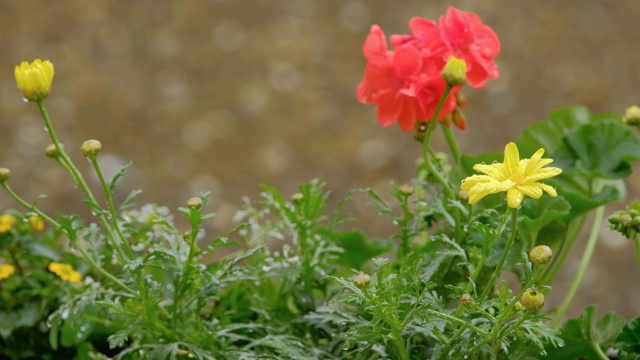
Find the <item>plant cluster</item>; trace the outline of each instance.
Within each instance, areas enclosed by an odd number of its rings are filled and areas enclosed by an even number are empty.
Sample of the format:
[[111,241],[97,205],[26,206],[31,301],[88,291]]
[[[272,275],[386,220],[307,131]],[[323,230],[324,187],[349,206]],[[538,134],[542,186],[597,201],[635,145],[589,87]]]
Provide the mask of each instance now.
[[[624,179],[631,174],[631,164],[640,158],[640,140],[633,130],[635,108],[624,114],[592,114],[582,106],[554,110],[547,119],[530,125],[519,138],[506,144],[504,153],[464,154],[459,151],[451,125],[467,127],[461,108],[467,104],[460,92],[466,83],[477,89],[499,74],[494,59],[501,47],[495,32],[476,15],[450,7],[437,23],[420,17],[410,20],[411,35],[393,35],[389,51],[382,28],[374,24],[363,48],[367,65],[356,98],[376,105],[378,121],[386,127],[397,121],[402,130],[413,131],[420,157],[413,182],[405,184],[392,182],[386,195],[368,188],[352,190],[330,210],[330,193],[319,178],[299,186],[296,194],[282,194],[275,188],[264,185],[261,200],[247,203],[237,215],[238,226],[225,234],[212,237],[204,232],[208,193],[187,199],[177,211],[189,226],[178,226],[170,209],[155,204],[135,205],[136,190],[119,204],[111,196],[128,165],[106,180],[98,161],[103,144],[89,139],[78,148],[99,180],[95,188],[89,185],[57,136],[43,100],[50,96],[55,67],[48,61],[24,62],[14,70],[17,83],[26,100],[36,103],[51,141],[44,152],[68,172],[93,216],[47,215],[35,201],[25,200],[10,187],[11,171],[0,168],[0,185],[25,211],[6,210],[0,217],[0,357],[10,359],[406,359],[637,359],[640,355],[640,317],[629,321],[612,312],[596,320],[596,306],[588,306],[580,317],[562,323],[591,258],[607,203],[625,199]],[[396,230],[388,240],[353,226],[353,217],[344,208],[355,196],[365,197]],[[594,216],[583,259],[567,294],[552,293],[551,287],[592,211]],[[640,208],[637,202],[609,218],[612,227],[638,243]],[[430,140],[439,126],[447,140],[452,159],[433,148]],[[232,253],[205,264],[203,258],[231,246]],[[545,309],[545,297],[564,299],[556,310]]]

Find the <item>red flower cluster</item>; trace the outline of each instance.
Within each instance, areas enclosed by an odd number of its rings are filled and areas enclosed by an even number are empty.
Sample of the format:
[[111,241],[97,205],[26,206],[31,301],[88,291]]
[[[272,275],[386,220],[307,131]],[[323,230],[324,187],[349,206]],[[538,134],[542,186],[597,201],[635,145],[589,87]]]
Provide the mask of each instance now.
[[[365,71],[364,78],[357,88],[357,99],[366,104],[376,103],[378,121],[384,126],[388,126],[397,121],[401,129],[407,131],[414,128],[416,120],[426,122],[433,117],[438,103],[448,85],[441,76],[441,72],[449,57],[453,56],[466,61],[466,82],[472,87],[481,88],[489,78],[498,78],[498,71],[494,59],[500,51],[500,42],[493,30],[482,22],[477,15],[449,7],[446,14],[440,18],[438,23],[416,16],[408,23],[413,35],[391,35],[390,41],[395,50],[388,49],[385,35],[379,25],[373,25],[363,47],[363,53],[368,62]],[[455,111],[456,105],[455,93],[463,86],[455,86],[446,99],[436,119],[442,120]],[[460,128],[464,128],[464,123],[453,122]]]

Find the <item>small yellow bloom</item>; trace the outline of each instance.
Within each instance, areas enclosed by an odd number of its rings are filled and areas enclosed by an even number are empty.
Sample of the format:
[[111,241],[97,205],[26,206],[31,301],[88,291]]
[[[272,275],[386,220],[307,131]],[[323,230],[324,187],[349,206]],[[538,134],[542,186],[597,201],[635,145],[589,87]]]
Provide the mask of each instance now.
[[31,229],[35,231],[42,231],[44,228],[45,224],[42,218],[38,216],[31,216],[28,218],[28,222]]
[[63,280],[72,282],[77,283],[81,281],[81,274],[73,269],[71,265],[62,263],[51,262],[48,266],[49,271],[53,272],[57,275]]
[[18,88],[21,90],[27,100],[32,101],[41,100],[49,96],[51,90],[51,86],[54,74],[54,65],[48,60],[44,61],[37,59],[31,63],[24,61],[18,66],[15,67],[15,76]]
[[16,218],[9,214],[2,214],[4,215],[0,215],[0,234],[5,233],[11,230],[14,226],[16,222]]
[[542,158],[545,149],[541,148],[529,159],[520,159],[518,149],[515,143],[511,142],[505,146],[504,157],[504,163],[484,164],[476,164],[473,169],[486,175],[473,175],[463,180],[461,188],[469,193],[469,204],[475,204],[487,195],[503,192],[507,192],[507,202],[509,207],[516,208],[520,206],[525,195],[536,199],[541,198],[543,191],[554,197],[558,195],[554,187],[537,182],[541,180],[548,179],[561,173],[562,169],[554,167],[543,168],[554,160]]
[[5,279],[12,275],[14,272],[15,274],[15,268],[13,265],[7,264],[0,264],[0,280]]

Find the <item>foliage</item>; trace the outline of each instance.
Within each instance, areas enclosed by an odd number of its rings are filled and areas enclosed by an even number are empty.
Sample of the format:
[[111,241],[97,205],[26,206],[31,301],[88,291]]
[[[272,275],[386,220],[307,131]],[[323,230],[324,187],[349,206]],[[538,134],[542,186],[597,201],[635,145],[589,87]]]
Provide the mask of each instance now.
[[[606,204],[626,197],[624,179],[631,174],[633,162],[640,159],[640,140],[629,124],[616,114],[592,114],[580,105],[554,111],[545,120],[530,125],[516,142],[507,144],[504,154],[486,153],[474,156],[460,153],[449,125],[466,126],[460,110],[466,105],[458,92],[468,76],[470,86],[479,87],[498,74],[493,58],[500,49],[496,35],[473,14],[450,8],[439,24],[418,18],[411,21],[412,35],[391,38],[396,50],[388,51],[382,30],[374,25],[364,47],[369,66],[359,95],[383,108],[378,115],[384,125],[395,114],[403,131],[415,128],[420,154],[414,181],[403,185],[393,181],[384,195],[370,188],[354,189],[340,200],[333,197],[319,178],[300,185],[296,193],[287,195],[266,184],[258,202],[247,201],[236,217],[239,226],[215,237],[206,233],[208,192],[186,200],[176,211],[154,204],[135,205],[136,191],[118,205],[111,196],[130,163],[120,169],[111,179],[105,179],[97,159],[103,145],[92,139],[81,145],[81,154],[88,159],[98,181],[100,201],[58,139],[43,100],[50,95],[54,64],[38,60],[18,66],[16,79],[27,100],[36,102],[52,142],[45,153],[65,169],[84,196],[92,216],[69,214],[49,215],[11,190],[11,171],[0,167],[0,185],[26,212],[8,209],[0,217],[0,357],[11,359],[400,359],[607,359],[610,352],[622,359],[640,359],[640,317],[629,322],[612,312],[595,321],[596,306],[588,306],[580,317],[561,324],[592,255]],[[567,294],[554,294],[550,288],[593,209],[596,215],[576,278]],[[354,225],[346,206],[356,197],[365,197],[379,213],[380,218],[396,228],[386,240]],[[609,218],[613,228],[631,238],[640,250],[638,202]],[[385,75],[392,74],[403,85],[426,87],[423,92],[399,90],[400,103],[381,91],[397,86]],[[436,127],[443,129],[452,156],[433,150],[430,140]],[[439,31],[443,47],[425,43],[424,31]],[[554,312],[542,306],[549,295],[565,298]],[[458,35],[475,46],[462,49],[448,37]],[[466,26],[472,27],[477,38],[461,30]],[[482,51],[482,42],[490,41],[490,51]],[[184,224],[174,219],[174,212],[183,217]]]

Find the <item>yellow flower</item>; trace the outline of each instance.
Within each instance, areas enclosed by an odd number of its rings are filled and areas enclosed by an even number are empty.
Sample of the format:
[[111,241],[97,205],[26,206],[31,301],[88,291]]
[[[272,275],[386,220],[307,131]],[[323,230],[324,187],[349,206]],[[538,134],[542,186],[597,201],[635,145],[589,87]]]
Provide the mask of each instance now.
[[543,168],[554,160],[542,158],[545,149],[541,148],[529,159],[520,159],[518,149],[515,143],[511,142],[505,146],[504,157],[504,163],[484,164],[476,164],[473,169],[486,175],[472,175],[462,181],[461,189],[469,192],[469,204],[475,204],[487,195],[503,192],[507,192],[507,202],[509,207],[514,208],[519,207],[525,195],[537,199],[541,197],[544,191],[553,197],[557,196],[556,189],[550,186],[537,181],[550,178],[563,172],[560,168],[553,167]]
[[7,264],[0,264],[0,280],[5,279],[12,275],[14,272],[15,274],[15,268],[13,265]]
[[43,220],[41,217],[37,216],[29,216],[28,221],[30,228],[35,231],[41,231],[43,230],[45,225]]
[[22,92],[27,100],[34,101],[41,100],[49,96],[51,90],[51,86],[54,74],[54,65],[48,60],[44,61],[37,59],[31,63],[24,61],[18,66],[15,67],[15,72],[14,72],[18,87]]
[[5,233],[11,230],[15,224],[16,223],[16,219],[11,215],[7,214],[2,214],[4,215],[0,215],[0,234]]
[[72,282],[77,283],[81,281],[81,274],[73,269],[71,265],[62,263],[51,262],[48,266],[49,271],[53,272],[57,275],[63,280]]

